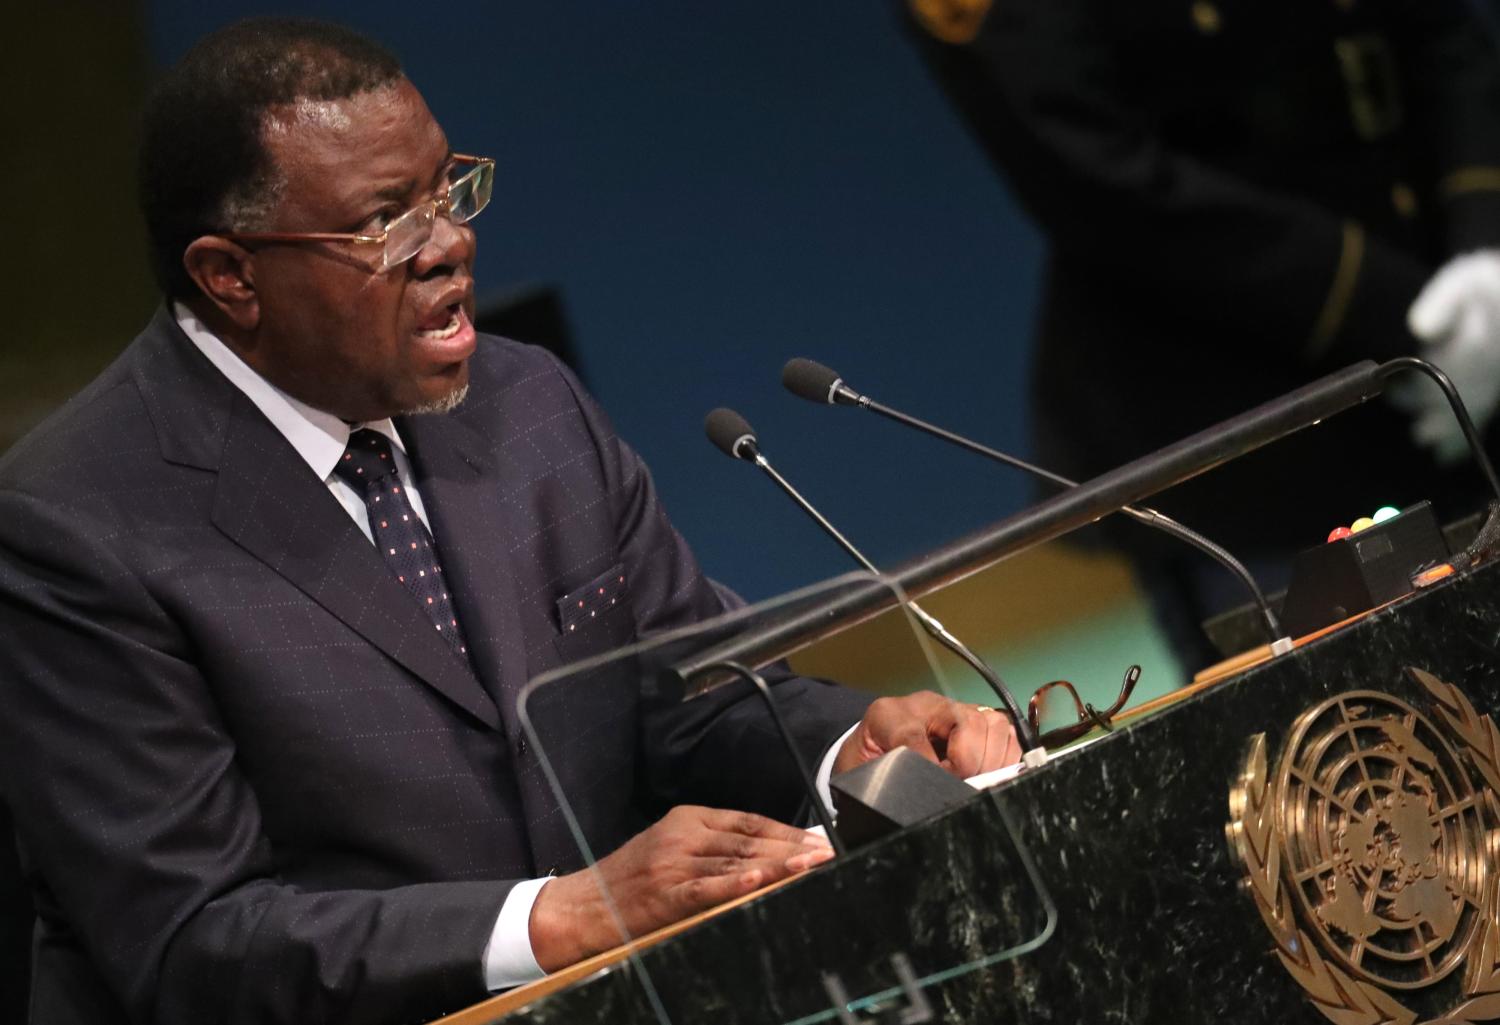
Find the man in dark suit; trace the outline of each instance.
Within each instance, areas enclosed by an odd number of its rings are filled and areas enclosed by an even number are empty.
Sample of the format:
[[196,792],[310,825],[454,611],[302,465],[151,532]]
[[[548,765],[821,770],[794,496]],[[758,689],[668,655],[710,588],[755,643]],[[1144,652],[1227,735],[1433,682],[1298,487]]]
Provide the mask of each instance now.
[[[113,366],[0,462],[0,770],[39,909],[32,1022],[395,1022],[431,1017],[620,941],[609,900],[635,935],[825,861],[827,844],[789,824],[801,792],[756,701],[732,685],[690,703],[657,707],[622,670],[604,678],[548,725],[549,759],[601,862],[588,873],[517,714],[521,686],[542,671],[723,612],[733,601],[706,579],[661,509],[645,468],[567,371],[545,353],[473,332],[471,219],[488,200],[493,164],[457,155],[391,55],[335,26],[258,20],[209,36],[164,80],[145,117],[142,198],[167,304]],[[874,702],[813,681],[784,677],[777,687],[803,755],[829,774],[906,743],[966,774],[1014,760],[1014,737],[1005,718],[927,694]]]

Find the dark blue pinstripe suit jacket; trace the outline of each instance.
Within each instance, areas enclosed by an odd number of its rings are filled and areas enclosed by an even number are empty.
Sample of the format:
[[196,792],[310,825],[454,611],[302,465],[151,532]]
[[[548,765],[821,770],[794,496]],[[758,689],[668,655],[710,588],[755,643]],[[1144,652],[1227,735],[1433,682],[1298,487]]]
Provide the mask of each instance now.
[[[581,860],[516,719],[516,694],[536,673],[723,610],[725,605],[665,516],[645,468],[567,371],[541,350],[482,336],[468,400],[457,413],[400,420],[474,658],[476,677],[443,645],[363,535],[281,435],[194,349],[164,309],[111,368],[0,461],[0,775],[32,873],[40,914],[31,1021],[38,1023],[392,1022],[427,1018],[484,997],[479,956],[511,882]],[[731,688],[660,717],[643,713],[635,680],[593,680],[586,699],[551,702],[552,758],[594,844],[608,850],[667,804],[690,800],[791,815],[799,794],[755,705]],[[795,678],[780,685],[809,760],[862,713],[865,698]],[[560,617],[579,595],[624,576],[622,596],[570,631]]]

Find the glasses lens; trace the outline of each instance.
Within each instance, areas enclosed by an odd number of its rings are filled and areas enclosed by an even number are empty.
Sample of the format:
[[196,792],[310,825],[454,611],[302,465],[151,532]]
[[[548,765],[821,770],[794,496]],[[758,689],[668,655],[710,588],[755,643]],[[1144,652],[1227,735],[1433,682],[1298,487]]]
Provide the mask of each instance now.
[[449,216],[454,223],[465,223],[475,216],[488,204],[492,191],[494,176],[494,162],[485,160],[451,185],[449,193]]
[[1081,702],[1071,684],[1065,681],[1058,681],[1039,690],[1033,700],[1035,705],[1037,722],[1041,729],[1049,730],[1070,725],[1079,721],[1085,714]]
[[388,226],[384,258],[384,269],[390,269],[413,257],[431,238],[435,215],[435,203],[426,202],[400,216]]

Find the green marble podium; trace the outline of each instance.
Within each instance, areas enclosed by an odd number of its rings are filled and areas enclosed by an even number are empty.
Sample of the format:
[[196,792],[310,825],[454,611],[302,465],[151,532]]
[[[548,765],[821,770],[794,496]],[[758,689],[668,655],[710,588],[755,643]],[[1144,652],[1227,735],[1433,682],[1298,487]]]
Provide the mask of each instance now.
[[[1500,736],[1489,717],[1500,712],[1500,567],[1482,563],[1182,698],[935,816],[608,964],[524,1005],[506,997],[453,1015],[442,1025],[579,1022],[810,1025],[816,1022],[972,1023],[1179,1022],[1453,1025],[1500,1020]],[[1362,362],[1079,486],[913,561],[892,578],[853,586],[666,663],[691,680],[730,659],[761,666],[821,636],[1071,530],[1382,393],[1388,378],[1424,365]],[[1483,476],[1500,496],[1500,480],[1483,460]],[[1472,442],[1478,438],[1449,390]]]
[[[923,1001],[932,1020],[947,1023],[1450,1021],[1500,1020],[1500,948],[1482,949],[1500,888],[1500,822],[1477,769],[1465,807],[1451,810],[1462,787],[1453,765],[1428,766],[1439,743],[1418,729],[1400,766],[1373,769],[1399,778],[1363,785],[1365,807],[1338,824],[1340,801],[1324,802],[1325,832],[1336,827],[1345,865],[1316,871],[1315,852],[1303,851],[1304,879],[1272,882],[1272,902],[1339,888],[1338,874],[1377,869],[1373,888],[1427,893],[1430,914],[1414,926],[1395,911],[1403,897],[1377,893],[1365,915],[1388,918],[1384,932],[1364,939],[1368,949],[1412,943],[1411,966],[1366,953],[1363,969],[1396,977],[1396,986],[1359,985],[1361,968],[1341,968],[1359,921],[1339,932],[1298,907],[1301,940],[1312,942],[1289,969],[1225,832],[1251,740],[1262,734],[1270,776],[1303,714],[1345,692],[1379,692],[1442,725],[1432,694],[1407,668],[1414,667],[1462,690],[1478,715],[1500,713],[1500,567],[1485,565],[1385,607],[1289,653],[1221,681],[986,792],[942,816],[878,842],[506,1015],[466,1011],[464,1023],[790,1023],[921,1020]],[[1425,784],[1439,840],[1389,828],[1395,812],[1374,813],[1369,803],[1419,805]],[[898,975],[908,964],[921,992],[914,1010]],[[1446,957],[1456,964],[1436,983],[1417,984]],[[1467,875],[1444,892],[1432,866]],[[1465,766],[1464,742],[1448,737]],[[1463,1006],[1473,1018],[1443,1017]],[[1349,824],[1370,819],[1359,838]]]

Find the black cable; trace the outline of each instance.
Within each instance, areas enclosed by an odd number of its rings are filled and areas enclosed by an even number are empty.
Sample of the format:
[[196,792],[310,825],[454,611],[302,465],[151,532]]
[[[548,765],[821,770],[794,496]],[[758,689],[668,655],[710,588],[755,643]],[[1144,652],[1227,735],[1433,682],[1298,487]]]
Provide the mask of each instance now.
[[814,812],[837,856],[842,857],[846,852],[834,826],[832,819],[817,789],[815,781],[792,738],[791,734],[771,693],[769,685],[761,675],[736,661],[723,661],[700,667],[699,673],[715,670],[723,670],[748,681],[758,690],[772,718],[773,722],[789,752],[800,776],[806,793],[812,803]]
[[1444,393],[1465,437],[1473,456],[1491,488],[1500,500],[1500,480],[1484,449],[1482,440],[1456,388],[1447,374],[1434,364],[1416,357],[1398,357],[1380,364],[1379,373],[1382,378],[1389,378],[1405,370],[1414,370],[1424,374],[1434,381]]

